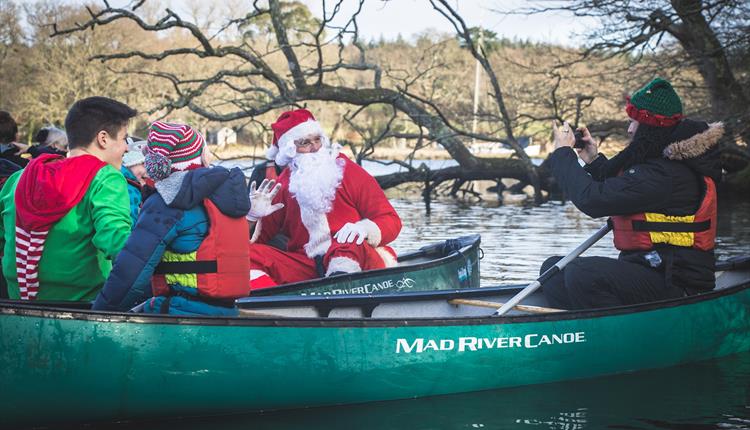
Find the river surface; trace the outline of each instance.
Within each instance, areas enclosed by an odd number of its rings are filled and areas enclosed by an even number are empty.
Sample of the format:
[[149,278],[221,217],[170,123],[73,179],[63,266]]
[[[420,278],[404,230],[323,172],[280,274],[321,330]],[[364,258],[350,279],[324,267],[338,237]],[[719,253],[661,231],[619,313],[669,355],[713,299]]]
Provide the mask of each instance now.
[[[593,379],[438,397],[270,413],[121,425],[114,428],[199,430],[310,429],[545,429],[750,429],[750,352],[715,360],[668,368]],[[399,198],[391,200],[403,219],[404,228],[394,246],[400,251],[413,250],[427,243],[466,234],[481,233],[484,258],[481,262],[482,285],[527,282],[534,278],[542,261],[549,255],[565,254],[600,227],[605,221],[587,218],[570,204],[548,203],[540,207],[500,205],[496,202],[459,204],[453,200],[433,202],[431,214],[427,216],[420,200]],[[718,254],[724,256],[750,252],[750,202],[721,199]],[[585,255],[614,256],[610,236],[606,236]],[[247,387],[260,390],[264,387]]]
[[[394,246],[399,252],[416,249],[427,243],[469,234],[480,234],[482,238],[481,247],[485,254],[480,266],[482,286],[524,282],[528,282],[537,276],[539,267],[546,257],[554,255],[565,255],[604,225],[605,219],[593,219],[580,212],[571,203],[549,202],[537,207],[515,204],[501,205],[496,201],[461,203],[451,200],[432,202],[430,215],[426,214],[424,203],[416,199],[391,199],[392,203],[402,218],[404,227]],[[750,254],[750,201],[739,201],[720,198],[717,254],[719,258],[740,253]],[[584,255],[616,257],[617,252],[612,245],[611,232],[588,250]]]

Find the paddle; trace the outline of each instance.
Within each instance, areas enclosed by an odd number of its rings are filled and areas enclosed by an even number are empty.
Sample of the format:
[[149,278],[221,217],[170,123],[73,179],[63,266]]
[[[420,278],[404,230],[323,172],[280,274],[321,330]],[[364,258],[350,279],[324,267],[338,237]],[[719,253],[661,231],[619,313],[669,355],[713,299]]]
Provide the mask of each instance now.
[[545,282],[554,275],[558,273],[571,261],[580,255],[608,233],[612,229],[608,222],[607,224],[603,226],[595,233],[571,252],[547,270],[534,281],[501,306],[494,314],[494,316],[502,316],[515,306],[521,301],[536,290]]

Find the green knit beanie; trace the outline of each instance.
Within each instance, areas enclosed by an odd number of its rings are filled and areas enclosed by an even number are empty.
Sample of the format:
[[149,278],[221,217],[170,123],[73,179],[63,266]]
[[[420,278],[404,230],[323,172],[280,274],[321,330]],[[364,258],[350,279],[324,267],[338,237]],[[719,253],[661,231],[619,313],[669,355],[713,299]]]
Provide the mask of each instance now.
[[642,123],[658,127],[668,127],[677,124],[683,117],[683,112],[682,102],[670,83],[664,79],[660,78],[656,78],[645,86],[637,91],[629,98],[626,111],[630,118]]

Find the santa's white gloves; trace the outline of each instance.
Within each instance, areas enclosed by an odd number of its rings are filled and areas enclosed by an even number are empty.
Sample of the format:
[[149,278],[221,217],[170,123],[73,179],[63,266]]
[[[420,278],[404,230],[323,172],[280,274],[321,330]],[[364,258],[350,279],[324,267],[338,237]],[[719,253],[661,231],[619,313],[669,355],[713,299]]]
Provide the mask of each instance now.
[[284,203],[271,204],[274,198],[281,188],[281,184],[276,184],[274,180],[264,179],[259,188],[256,189],[256,184],[254,180],[251,184],[249,193],[250,205],[250,209],[246,216],[249,221],[256,222],[260,219],[271,214],[284,207]]
[[354,243],[356,239],[356,244],[361,245],[366,239],[371,246],[379,246],[381,239],[381,233],[379,227],[372,221],[368,219],[363,219],[355,223],[346,223],[333,237],[340,243]]
[[333,237],[340,243],[352,243],[356,240],[356,245],[361,245],[367,237],[367,233],[366,228],[358,223],[348,223],[343,226]]

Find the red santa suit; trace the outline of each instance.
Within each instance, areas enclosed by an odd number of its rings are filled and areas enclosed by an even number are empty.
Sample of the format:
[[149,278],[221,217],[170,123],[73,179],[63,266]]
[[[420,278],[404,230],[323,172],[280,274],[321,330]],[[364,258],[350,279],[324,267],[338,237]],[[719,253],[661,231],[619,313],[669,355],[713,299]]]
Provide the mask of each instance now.
[[[266,283],[269,276],[275,283],[282,284],[306,280],[337,272],[353,272],[390,267],[396,264],[395,252],[388,246],[399,234],[402,225],[399,217],[375,179],[361,167],[340,153],[334,162],[341,171],[342,175],[327,213],[304,207],[304,199],[295,198],[291,168],[286,168],[278,178],[281,189],[273,200],[273,204],[284,203],[284,208],[262,218],[257,228],[261,229],[256,242],[250,245],[251,288],[261,288],[274,285]],[[367,231],[367,238],[362,244],[352,243],[339,243],[333,236],[348,223],[357,223]],[[287,252],[264,244],[278,233],[289,237]],[[323,273],[319,273],[315,258],[322,259]],[[316,181],[316,177],[310,177],[305,180]]]

